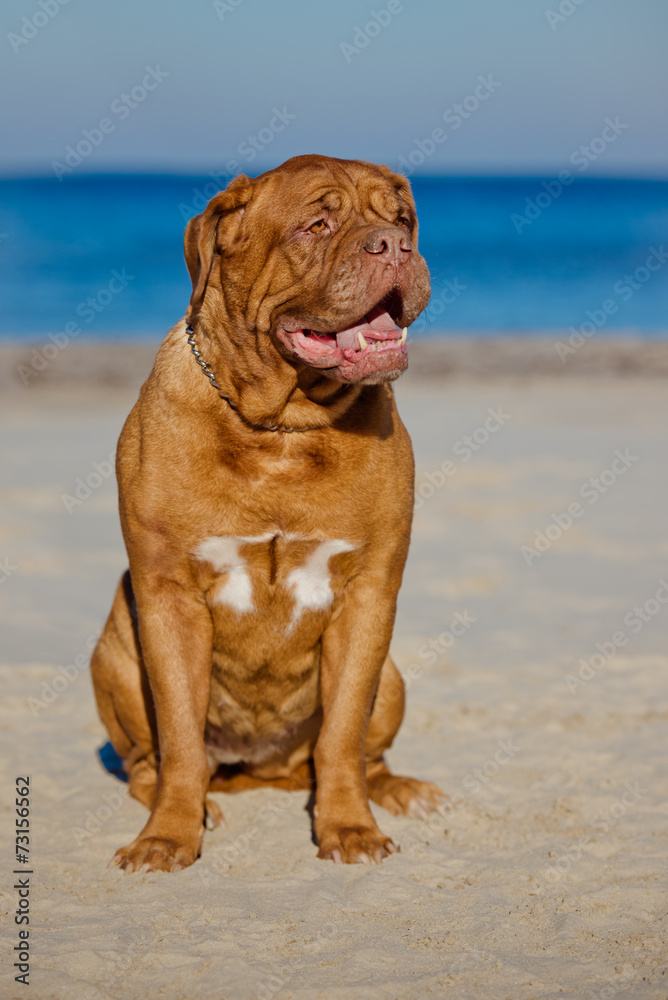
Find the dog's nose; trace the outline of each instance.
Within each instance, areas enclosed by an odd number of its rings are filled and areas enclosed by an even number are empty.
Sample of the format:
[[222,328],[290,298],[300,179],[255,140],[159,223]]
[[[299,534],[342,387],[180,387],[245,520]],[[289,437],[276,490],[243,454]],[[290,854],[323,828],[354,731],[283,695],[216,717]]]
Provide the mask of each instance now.
[[385,227],[373,231],[367,238],[363,245],[363,249],[370,254],[377,255],[386,263],[403,263],[410,259],[410,255],[412,251],[412,245],[409,235],[393,227]]

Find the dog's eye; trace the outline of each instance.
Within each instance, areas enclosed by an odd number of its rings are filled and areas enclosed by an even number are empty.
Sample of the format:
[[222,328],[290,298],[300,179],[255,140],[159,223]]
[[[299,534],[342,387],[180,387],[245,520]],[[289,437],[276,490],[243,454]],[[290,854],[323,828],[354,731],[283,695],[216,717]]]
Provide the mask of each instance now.
[[309,228],[309,232],[314,233],[318,233],[323,231],[327,229],[327,225],[324,220],[321,219],[312,224]]
[[402,215],[397,218],[397,224],[403,226],[410,229],[411,227],[411,223],[407,216]]

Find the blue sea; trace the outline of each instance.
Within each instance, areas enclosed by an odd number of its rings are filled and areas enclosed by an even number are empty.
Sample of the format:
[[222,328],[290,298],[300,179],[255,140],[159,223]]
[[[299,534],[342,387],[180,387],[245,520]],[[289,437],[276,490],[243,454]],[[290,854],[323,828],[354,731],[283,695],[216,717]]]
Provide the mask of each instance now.
[[[420,219],[420,247],[430,266],[433,285],[432,303],[412,329],[423,334],[534,333],[592,324],[608,336],[630,331],[648,338],[666,335],[668,324],[668,182],[582,178],[562,189],[552,178],[418,178],[412,180]],[[83,338],[159,338],[183,315],[191,289],[183,258],[182,241],[185,222],[202,208],[217,186],[210,177],[113,175],[0,181],[0,284],[1,288],[0,337],[25,340],[74,329]]]

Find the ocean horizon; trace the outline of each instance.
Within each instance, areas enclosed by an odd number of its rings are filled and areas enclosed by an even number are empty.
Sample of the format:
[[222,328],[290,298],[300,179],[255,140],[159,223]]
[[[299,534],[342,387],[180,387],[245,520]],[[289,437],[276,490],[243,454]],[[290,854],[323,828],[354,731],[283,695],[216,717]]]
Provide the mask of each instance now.
[[[668,323],[668,181],[577,177],[567,184],[554,177],[415,177],[411,178],[420,221],[420,247],[433,275],[431,304],[411,328],[411,334],[474,336],[482,333],[532,335],[570,329],[609,336],[665,337]],[[161,338],[185,312],[191,288],[181,249],[185,225],[223,184],[211,176],[91,174],[63,178],[0,179],[0,285],[3,307],[0,317],[0,338],[27,342],[38,336],[67,334],[85,339]]]

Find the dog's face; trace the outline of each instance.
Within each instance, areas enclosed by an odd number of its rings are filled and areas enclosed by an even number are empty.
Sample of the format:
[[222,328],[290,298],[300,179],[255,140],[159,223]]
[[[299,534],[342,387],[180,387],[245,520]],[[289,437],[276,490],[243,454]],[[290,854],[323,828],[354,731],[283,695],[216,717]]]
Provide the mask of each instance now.
[[264,355],[270,344],[293,363],[310,366],[339,381],[368,384],[396,378],[408,365],[404,331],[428,304],[430,287],[427,265],[417,250],[417,222],[414,203],[407,180],[383,167],[359,161],[347,161],[318,156],[300,156],[252,181],[241,175],[211,201],[204,212],[188,224],[185,241],[186,259],[193,283],[190,318],[192,323],[201,314],[215,330],[216,316],[224,315],[234,341],[255,336],[257,350]]

